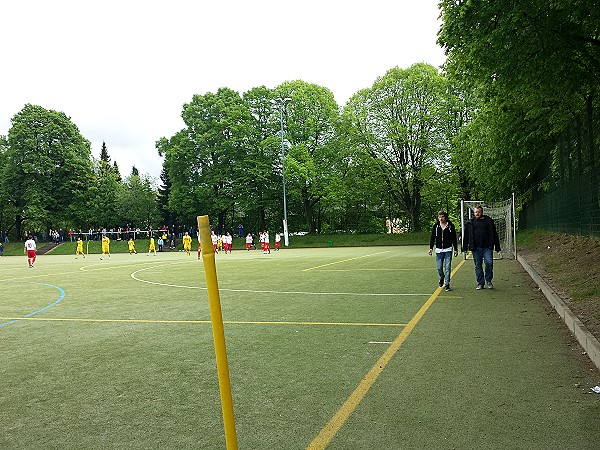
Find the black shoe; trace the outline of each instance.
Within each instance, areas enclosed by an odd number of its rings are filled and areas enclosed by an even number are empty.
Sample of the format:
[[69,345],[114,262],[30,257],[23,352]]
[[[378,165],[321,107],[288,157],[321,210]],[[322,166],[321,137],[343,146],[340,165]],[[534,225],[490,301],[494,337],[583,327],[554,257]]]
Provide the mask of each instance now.
[[439,283],[439,287],[440,287],[444,286],[444,278],[442,278],[444,277],[440,278]]
[[451,291],[450,286],[448,285],[445,286],[445,291]]

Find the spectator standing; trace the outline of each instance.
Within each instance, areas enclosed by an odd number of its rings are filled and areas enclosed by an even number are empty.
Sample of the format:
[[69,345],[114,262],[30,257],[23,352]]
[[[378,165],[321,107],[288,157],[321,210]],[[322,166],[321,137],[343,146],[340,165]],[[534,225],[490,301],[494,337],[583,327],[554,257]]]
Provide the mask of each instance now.
[[438,221],[433,227],[431,232],[429,248],[429,254],[431,257],[434,247],[436,255],[436,266],[439,278],[439,287],[445,286],[445,291],[450,291],[450,281],[452,257],[453,251],[455,258],[458,254],[457,239],[456,230],[453,223],[448,218],[448,213],[445,211],[438,211]]
[[[474,217],[465,223],[465,227],[464,240],[462,244],[463,251],[471,250],[473,256],[477,285],[476,289],[481,290],[486,283],[489,289],[493,289],[493,249],[495,248],[497,252],[501,251],[498,234],[493,219],[484,215],[482,205],[477,205],[474,210]],[[485,263],[485,272],[482,268]]]

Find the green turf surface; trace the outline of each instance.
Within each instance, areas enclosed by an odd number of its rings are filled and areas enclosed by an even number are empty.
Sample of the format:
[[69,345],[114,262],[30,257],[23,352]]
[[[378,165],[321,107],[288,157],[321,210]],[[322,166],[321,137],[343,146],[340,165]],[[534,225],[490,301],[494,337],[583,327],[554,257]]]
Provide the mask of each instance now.
[[[0,326],[0,448],[225,448],[213,343],[202,262],[177,251],[152,256],[115,253],[109,261],[90,254],[86,259],[55,255],[40,255],[34,269],[27,269],[25,256],[0,258],[0,324],[40,311],[26,319]],[[600,396],[589,390],[600,382],[600,376],[587,362],[514,260],[496,262],[495,290],[475,291],[472,261],[468,261],[456,272],[451,293],[441,292],[327,446],[332,449],[463,448],[593,449],[599,441]],[[241,449],[306,449],[409,322],[437,289],[435,262],[425,246],[289,249],[265,255],[258,251],[216,255],[239,445]]]

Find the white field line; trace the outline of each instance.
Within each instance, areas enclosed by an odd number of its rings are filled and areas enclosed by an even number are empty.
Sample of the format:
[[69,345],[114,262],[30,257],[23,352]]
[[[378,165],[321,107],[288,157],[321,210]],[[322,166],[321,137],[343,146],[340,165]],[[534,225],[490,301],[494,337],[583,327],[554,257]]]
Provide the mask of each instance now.
[[336,261],[305,269],[302,270],[304,271],[308,271],[318,269],[332,265],[339,264],[341,263],[369,257],[383,254],[388,253],[390,253],[390,250],[385,250],[387,251],[378,252],[370,254],[364,255],[359,256],[342,260]]
[[[219,288],[219,291],[228,292],[256,293],[273,294],[306,295],[332,295],[355,296],[365,296],[369,297],[373,296],[390,297],[407,296],[405,297],[424,296],[430,297],[430,294],[422,293],[367,293],[345,292],[319,292],[297,291],[285,291],[263,290],[239,289]],[[131,278],[139,282],[160,286],[187,289],[197,289],[206,290],[206,287],[198,286],[190,286],[173,284],[156,282],[141,279],[137,277],[137,273],[147,270],[163,266],[163,265],[157,266],[147,267],[131,273]]]

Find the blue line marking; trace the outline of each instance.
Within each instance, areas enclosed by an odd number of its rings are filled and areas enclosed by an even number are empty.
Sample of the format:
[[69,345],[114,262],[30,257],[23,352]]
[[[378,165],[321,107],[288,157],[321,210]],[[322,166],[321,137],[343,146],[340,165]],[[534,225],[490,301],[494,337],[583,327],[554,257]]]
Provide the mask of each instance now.
[[[35,282],[27,282],[30,284],[34,284],[51,287],[59,291],[60,295],[58,299],[52,303],[36,311],[30,313],[23,316],[25,318],[33,316],[59,303],[65,297],[65,293],[63,289],[59,287],[50,284]],[[17,320],[12,320],[4,323],[0,323],[0,328],[13,323],[17,322]],[[19,282],[18,280],[14,282]]]

